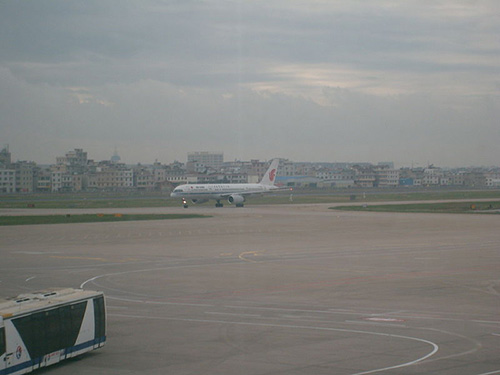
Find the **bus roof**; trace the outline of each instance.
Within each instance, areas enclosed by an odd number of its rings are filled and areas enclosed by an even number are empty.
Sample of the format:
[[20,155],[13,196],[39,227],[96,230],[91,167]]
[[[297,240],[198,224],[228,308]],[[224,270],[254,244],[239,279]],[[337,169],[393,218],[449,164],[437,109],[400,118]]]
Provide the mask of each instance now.
[[104,294],[99,292],[80,289],[68,288],[52,288],[31,293],[25,293],[15,297],[0,299],[0,316],[4,318],[4,319],[23,314],[33,311],[42,310],[52,306],[62,305],[68,303],[76,301],[83,300]]

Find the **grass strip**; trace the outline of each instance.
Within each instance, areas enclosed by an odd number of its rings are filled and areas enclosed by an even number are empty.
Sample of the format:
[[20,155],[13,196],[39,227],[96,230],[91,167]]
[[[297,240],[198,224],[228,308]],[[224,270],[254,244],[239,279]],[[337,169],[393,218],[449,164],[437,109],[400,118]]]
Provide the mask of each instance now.
[[[470,191],[436,191],[414,192],[371,192],[367,190],[366,193],[361,191],[346,193],[336,191],[316,190],[308,193],[283,191],[261,197],[249,197],[247,205],[274,204],[305,204],[326,203],[369,202],[414,200],[485,199],[500,198],[500,190]],[[87,193],[79,194],[57,195],[46,194],[20,195],[0,195],[0,209],[17,208],[40,208],[44,209],[65,208],[86,208],[90,209],[101,208],[109,208],[113,209],[143,207],[182,207],[181,200],[172,198],[164,194],[160,196],[143,196],[119,194],[104,194],[100,195]],[[213,205],[212,201],[205,205]]]
[[175,201],[168,199],[139,199],[135,198],[125,199],[74,199],[52,198],[54,199],[38,200],[6,200],[0,202],[0,208],[21,208],[64,209],[84,209],[107,208],[116,209],[120,208],[159,207],[182,207],[180,201]]
[[499,213],[500,207],[500,202],[496,201],[485,201],[477,202],[472,201],[468,202],[457,202],[435,203],[402,204],[380,205],[364,205],[342,206],[330,207],[330,209],[349,211],[391,212],[427,213],[473,213],[490,214]]
[[15,216],[0,216],[0,226],[5,225],[25,225],[48,224],[60,224],[83,223],[108,222],[138,221],[147,220],[164,220],[181,219],[204,218],[212,217],[207,215],[191,214],[75,214],[77,215],[68,214],[64,215],[37,215]]

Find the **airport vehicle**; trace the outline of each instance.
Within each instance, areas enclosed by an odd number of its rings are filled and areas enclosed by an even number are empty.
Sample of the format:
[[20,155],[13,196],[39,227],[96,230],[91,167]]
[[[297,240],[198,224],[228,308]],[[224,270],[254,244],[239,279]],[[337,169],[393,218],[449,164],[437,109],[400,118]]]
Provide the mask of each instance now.
[[223,207],[221,199],[227,199],[230,204],[234,204],[238,207],[243,207],[247,196],[261,194],[280,189],[274,183],[278,167],[279,159],[275,159],[271,162],[270,166],[259,183],[220,184],[186,184],[176,187],[171,194],[171,197],[182,197],[183,207],[188,208],[188,199],[197,204],[205,203],[210,199],[216,200],[216,207]]
[[23,294],[14,298],[0,299],[0,375],[14,375],[27,373],[37,369],[57,363],[65,359],[77,356],[89,351],[102,347],[106,341],[106,319],[104,295],[99,292],[68,288],[59,288],[46,290],[30,294]]

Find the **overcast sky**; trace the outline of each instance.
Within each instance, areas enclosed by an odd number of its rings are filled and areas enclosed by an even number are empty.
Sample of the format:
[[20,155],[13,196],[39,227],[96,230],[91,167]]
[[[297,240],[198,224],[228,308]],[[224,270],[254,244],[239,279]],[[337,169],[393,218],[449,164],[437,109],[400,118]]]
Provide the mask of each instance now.
[[297,161],[393,161],[398,165],[424,166],[428,163],[445,166],[500,165],[500,0],[367,0],[218,0],[138,1],[4,0],[0,2],[0,147],[8,144],[15,160],[31,160],[41,163],[55,163],[55,158],[74,148],[84,148],[94,160],[110,159],[115,147],[125,163],[186,161],[187,151],[223,151],[226,160],[270,159],[277,156]]

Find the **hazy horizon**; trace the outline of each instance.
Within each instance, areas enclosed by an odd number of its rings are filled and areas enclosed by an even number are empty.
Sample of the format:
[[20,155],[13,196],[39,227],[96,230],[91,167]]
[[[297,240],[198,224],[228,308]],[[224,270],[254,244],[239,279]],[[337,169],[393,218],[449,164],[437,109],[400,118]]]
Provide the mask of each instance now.
[[[368,163],[374,165],[388,163],[393,163],[395,169],[406,168],[426,168],[431,166],[444,169],[467,168],[500,168],[500,164],[482,165],[456,165],[458,166],[440,165],[429,162],[422,164],[412,162],[409,164],[399,164],[391,160],[318,160],[314,161],[308,160],[295,160],[288,158],[285,156],[277,156],[277,157],[288,160],[295,163],[300,163],[335,164],[358,164]],[[118,151],[117,153],[121,160],[118,162],[131,166],[140,164],[145,165],[152,165],[157,162],[164,165],[170,164],[176,162],[187,163],[187,154],[168,161],[156,159],[155,160],[142,162],[126,161],[122,160],[120,153]],[[20,157],[16,157],[16,154],[11,151],[9,145],[4,145],[0,147],[1,148],[8,146],[12,156],[12,162],[21,161],[35,162],[37,165],[44,166],[56,165],[55,157],[52,162],[42,163],[35,160],[30,160]],[[258,160],[262,162],[269,162],[274,158],[264,159],[258,157],[254,157],[247,159],[228,159],[224,156],[224,163],[236,161],[241,162],[248,162],[252,160]],[[97,159],[88,154],[88,160],[92,160],[95,162],[110,161],[115,151],[108,157],[101,159]],[[77,147],[58,154],[57,156],[64,156],[66,153],[75,149],[80,149]],[[213,151],[200,150],[198,151],[189,151],[192,152],[211,152]],[[88,152],[84,148],[83,152]]]

